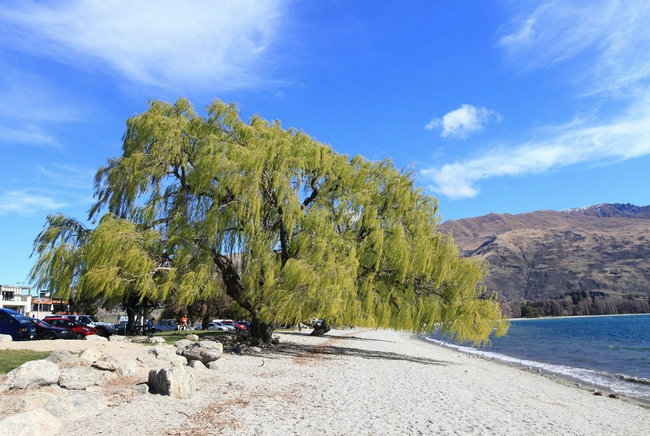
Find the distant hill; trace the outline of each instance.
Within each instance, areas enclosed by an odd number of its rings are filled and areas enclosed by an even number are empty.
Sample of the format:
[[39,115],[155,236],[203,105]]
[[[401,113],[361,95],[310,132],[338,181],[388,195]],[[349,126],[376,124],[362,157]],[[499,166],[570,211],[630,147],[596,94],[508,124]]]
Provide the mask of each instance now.
[[[505,214],[490,214],[478,217],[444,222],[439,227],[440,231],[452,234],[463,256],[480,258],[489,262],[490,268],[485,284],[489,291],[497,292],[501,301],[555,302],[552,309],[546,307],[542,312],[554,311],[558,314],[580,314],[604,311],[608,313],[647,311],[650,292],[650,206],[637,206],[629,204],[602,204],[563,211],[539,211],[515,215]],[[583,301],[594,306],[578,310],[569,308],[569,300],[574,306]],[[641,309],[621,308],[641,304]]]

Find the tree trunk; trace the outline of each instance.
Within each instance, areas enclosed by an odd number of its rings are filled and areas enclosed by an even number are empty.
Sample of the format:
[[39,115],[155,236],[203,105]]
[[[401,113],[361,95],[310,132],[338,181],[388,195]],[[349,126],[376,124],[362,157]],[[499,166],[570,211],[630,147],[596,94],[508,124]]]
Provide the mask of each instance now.
[[203,316],[202,319],[202,330],[208,330],[209,325],[210,321],[210,316],[208,312],[206,311]]
[[330,331],[330,325],[325,322],[321,322],[316,325],[314,329],[310,334],[312,336],[322,336],[326,334],[326,333]]
[[250,328],[250,332],[251,338],[258,340],[261,344],[266,345],[271,345],[272,335],[275,327],[273,324],[263,323],[255,316],[253,315]]
[[131,335],[135,333],[136,321],[137,314],[138,310],[138,298],[135,292],[131,292],[131,293],[124,303],[128,318],[125,335],[129,334]]

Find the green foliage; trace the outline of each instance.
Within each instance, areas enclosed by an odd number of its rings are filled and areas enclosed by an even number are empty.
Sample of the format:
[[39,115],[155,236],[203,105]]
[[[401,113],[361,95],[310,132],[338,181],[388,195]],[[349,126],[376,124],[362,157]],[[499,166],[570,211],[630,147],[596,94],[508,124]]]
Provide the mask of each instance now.
[[397,171],[390,161],[372,162],[358,156],[349,159],[301,132],[255,116],[247,123],[241,120],[236,106],[217,101],[209,106],[205,118],[196,113],[187,100],[179,99],[174,105],[154,100],[146,113],[128,119],[122,156],[109,161],[96,175],[96,202],[90,216],[109,211],[92,232],[81,230],[70,244],[64,227],[73,221],[53,216],[34,244],[39,257],[32,275],[38,282],[58,290],[70,286],[111,299],[135,289],[142,298],[172,298],[185,305],[225,292],[255,318],[266,323],[290,324],[315,316],[339,324],[386,327],[416,331],[431,330],[437,323],[463,340],[485,341],[494,328],[506,328],[495,300],[481,298],[482,265],[460,257],[452,238],[436,233],[437,202],[414,187],[413,174]]
[[51,352],[41,352],[30,350],[3,350],[0,354],[0,374],[7,373],[12,370],[29,361],[43,359],[47,357]]

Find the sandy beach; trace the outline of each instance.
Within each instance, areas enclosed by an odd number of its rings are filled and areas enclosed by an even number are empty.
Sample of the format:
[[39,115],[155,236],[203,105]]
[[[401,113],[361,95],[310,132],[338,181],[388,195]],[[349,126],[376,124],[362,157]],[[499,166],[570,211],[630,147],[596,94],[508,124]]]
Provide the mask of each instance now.
[[[252,355],[223,355],[216,370],[194,370],[198,388],[192,399],[182,400],[157,395],[137,393],[128,387],[145,380],[149,369],[141,364],[136,375],[116,379],[103,388],[110,406],[96,417],[64,423],[61,433],[80,435],[115,435],[129,433],[168,435],[269,435],[289,434],[310,435],[478,434],[491,435],[551,434],[564,435],[645,434],[650,427],[650,407],[626,398],[612,399],[529,371],[474,357],[419,340],[408,334],[384,330],[334,330],[322,338],[309,337],[305,332],[280,332],[281,345]],[[92,345],[85,341],[39,341],[27,343],[2,343],[0,348],[61,349],[77,351]],[[122,360],[132,358],[142,352],[141,344],[111,342],[100,344],[104,351]],[[26,401],[25,393],[10,392],[0,395],[1,409]]]

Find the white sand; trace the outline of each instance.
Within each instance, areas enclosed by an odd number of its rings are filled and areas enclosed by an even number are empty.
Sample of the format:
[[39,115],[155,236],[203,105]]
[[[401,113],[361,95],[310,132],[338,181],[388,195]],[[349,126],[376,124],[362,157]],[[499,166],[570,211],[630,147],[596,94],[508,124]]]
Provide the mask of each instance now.
[[[650,408],[629,400],[595,396],[590,392],[524,370],[469,356],[391,331],[379,330],[337,330],[322,338],[314,338],[298,332],[281,334],[282,346],[255,356],[223,355],[220,371],[195,371],[199,389],[191,400],[179,400],[157,395],[135,393],[127,388],[138,381],[146,381],[146,367],[141,368],[137,376],[106,388],[111,407],[96,417],[62,425],[62,434],[87,435],[121,435],[130,433],[164,435],[265,435],[286,434],[317,435],[478,434],[639,435],[648,434],[650,427]],[[0,344],[0,348],[78,348],[89,345],[84,341],[40,341],[28,343]],[[142,345],[111,343],[101,343],[107,352],[122,359],[140,354]],[[2,398],[7,393],[0,395],[0,406],[6,405]]]

